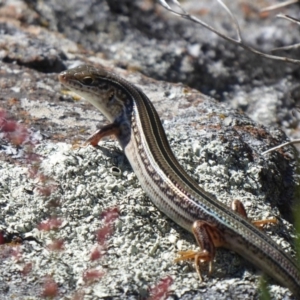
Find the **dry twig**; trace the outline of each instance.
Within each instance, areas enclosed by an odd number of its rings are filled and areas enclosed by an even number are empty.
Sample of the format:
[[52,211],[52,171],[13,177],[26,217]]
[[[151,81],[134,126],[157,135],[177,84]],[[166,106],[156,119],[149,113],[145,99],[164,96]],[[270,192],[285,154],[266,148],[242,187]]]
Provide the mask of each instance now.
[[[236,19],[233,15],[230,10],[225,4],[222,0],[217,0],[220,5],[224,8],[229,15],[234,26],[236,30],[237,38],[235,39],[222,33],[213,27],[194,16],[185,11],[177,0],[158,0],[159,3],[167,10],[178,16],[183,18],[201,25],[221,37],[228,41],[241,47],[251,52],[263,57],[275,60],[299,64],[300,60],[264,53],[246,44],[243,40],[241,35],[241,31],[238,23]],[[180,12],[175,11],[167,2],[172,4],[179,8]]]
[[300,20],[287,15],[282,14],[278,14],[277,16],[278,18],[282,18],[297,24],[300,25]]
[[290,0],[280,3],[278,3],[274,5],[272,5],[260,10],[260,12],[267,12],[278,9],[282,8],[289,5],[294,4],[298,2],[298,0]]
[[284,143],[269,149],[261,153],[263,155],[267,154],[268,153],[281,148],[285,146],[293,144],[300,143],[300,139],[294,139],[296,140],[292,140],[288,142]]
[[[287,46],[280,47],[272,49],[272,52],[276,51],[285,50],[289,50],[296,49],[300,47],[300,43],[296,43],[298,44],[295,44]],[[300,20],[294,18],[290,16],[281,14],[278,14],[277,17],[280,18],[287,20],[293,23],[295,23],[299,25],[300,25]]]

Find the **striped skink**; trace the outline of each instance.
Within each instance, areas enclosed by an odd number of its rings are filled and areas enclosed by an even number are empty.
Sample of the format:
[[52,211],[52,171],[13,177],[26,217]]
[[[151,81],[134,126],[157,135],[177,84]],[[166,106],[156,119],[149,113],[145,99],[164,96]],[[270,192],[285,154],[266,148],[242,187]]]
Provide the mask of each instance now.
[[59,80],[65,86],[94,105],[111,122],[99,130],[88,139],[89,144],[96,146],[103,137],[110,135],[116,136],[143,188],[156,206],[175,222],[187,230],[193,233],[200,248],[199,252],[189,251],[181,253],[180,261],[191,258],[195,260],[197,271],[201,280],[199,261],[209,262],[210,268],[215,255],[216,247],[223,247],[233,250],[251,262],[257,267],[284,286],[288,287],[295,297],[300,298],[300,272],[296,262],[270,238],[265,234],[255,225],[248,220],[242,204],[238,201],[234,201],[234,209],[230,209],[200,187],[184,170],[179,164],[171,150],[159,117],[154,107],[146,95],[139,89],[124,79],[101,68],[86,65],[82,65],[59,74]]

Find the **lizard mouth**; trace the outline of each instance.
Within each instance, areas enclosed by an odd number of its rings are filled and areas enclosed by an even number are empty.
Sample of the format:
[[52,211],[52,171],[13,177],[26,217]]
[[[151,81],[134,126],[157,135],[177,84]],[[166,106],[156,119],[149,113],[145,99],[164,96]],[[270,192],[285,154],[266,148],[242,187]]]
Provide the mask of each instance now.
[[63,72],[59,74],[58,77],[59,81],[62,83],[67,83],[67,72]]

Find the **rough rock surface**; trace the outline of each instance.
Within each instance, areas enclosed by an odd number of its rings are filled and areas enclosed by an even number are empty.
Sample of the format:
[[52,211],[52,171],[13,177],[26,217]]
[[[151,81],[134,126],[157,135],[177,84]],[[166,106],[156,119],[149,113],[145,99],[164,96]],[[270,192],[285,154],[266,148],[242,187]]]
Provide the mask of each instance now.
[[[295,109],[299,96],[299,67],[261,58],[234,46],[199,26],[175,17],[150,0],[136,1],[17,1],[8,0],[0,2],[0,107],[10,125],[1,121],[0,142],[0,242],[5,239],[5,244],[0,246],[0,299],[38,299],[46,297],[52,279],[57,283],[57,290],[53,287],[55,299],[76,299],[74,295],[87,299],[144,299],[149,297],[149,289],[168,276],[174,279],[168,294],[170,299],[258,299],[259,274],[252,265],[233,253],[220,249],[215,260],[213,274],[208,276],[206,267],[203,268],[204,282],[200,283],[191,263],[173,264],[177,251],[196,247],[193,237],[168,219],[154,207],[142,190],[124,155],[114,140],[102,141],[98,149],[77,146],[78,141],[82,141],[100,125],[106,122],[99,112],[84,101],[74,101],[72,97],[63,93],[57,79],[58,72],[81,63],[100,64],[110,68],[142,89],[153,102],[161,117],[174,153],[187,171],[207,190],[229,205],[233,199],[240,199],[246,206],[249,216],[257,219],[277,217],[280,224],[266,228],[266,233],[276,240],[286,251],[291,252],[293,231],[291,214],[296,178],[295,149],[290,146],[267,155],[260,154],[269,148],[298,135],[298,114]],[[252,45],[266,51],[278,46],[297,42],[299,27],[271,17],[261,19],[251,7],[270,4],[271,1],[228,2],[233,13],[238,17],[245,40]],[[218,6],[210,1],[183,1],[186,10],[233,34],[229,20]],[[276,299],[292,299],[288,290],[271,281],[270,289]],[[40,222],[57,218],[63,222],[57,230],[42,230]],[[25,137],[25,143],[16,145],[12,131],[21,124]],[[100,215],[113,208],[120,213],[112,225]],[[97,232],[109,227],[110,236],[104,243]],[[91,255],[100,244],[103,248],[99,259],[91,261]],[[53,240],[64,241],[59,251],[53,251]],[[294,16],[299,10],[296,5],[283,11]],[[90,270],[98,270],[94,279]],[[215,97],[217,101],[199,92]],[[291,55],[297,58],[296,49]]]

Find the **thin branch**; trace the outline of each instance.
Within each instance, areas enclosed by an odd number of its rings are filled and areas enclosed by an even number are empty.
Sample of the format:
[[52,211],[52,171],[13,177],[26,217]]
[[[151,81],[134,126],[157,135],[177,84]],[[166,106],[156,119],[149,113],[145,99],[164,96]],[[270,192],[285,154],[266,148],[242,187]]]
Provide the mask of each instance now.
[[183,9],[181,5],[175,0],[168,0],[180,8],[181,12],[177,12],[169,6],[169,4],[164,0],[157,0],[165,9],[178,16],[201,25],[224,39],[245,49],[260,56],[271,59],[279,61],[289,62],[291,63],[300,64],[300,60],[264,53],[250,46],[243,42],[241,35],[241,31],[237,21],[232,14],[227,6],[221,0],[217,0],[220,5],[229,13],[231,19],[236,29],[237,39],[232,38],[224,34],[219,31],[196,17],[191,15]]
[[268,153],[281,148],[285,146],[293,144],[300,143],[300,139],[296,139],[291,141],[290,141],[279,145],[268,150],[261,153],[263,155],[267,154]]
[[277,13],[277,17],[280,18],[285,19],[292,22],[297,24],[300,25],[300,20],[292,17],[288,15],[278,14]]
[[266,12],[274,10],[290,5],[298,2],[298,0],[289,0],[287,1],[273,5],[272,5],[260,10],[260,12]]
[[272,52],[284,50],[291,50],[295,49],[300,48],[300,43],[296,43],[298,44],[289,45],[291,46],[286,46],[275,48],[271,50]]
[[233,23],[235,28],[236,28],[238,39],[236,40],[241,41],[242,41],[241,32],[240,28],[238,24],[238,21],[237,20],[229,9],[222,0],[217,0],[220,5],[224,8],[229,15]]
[[[296,44],[275,48],[271,50],[272,52],[284,50],[289,50],[296,49],[300,47],[300,43],[298,43]],[[284,19],[290,21],[299,25],[300,25],[300,20],[294,18],[290,16],[281,14],[278,14],[276,17]]]

